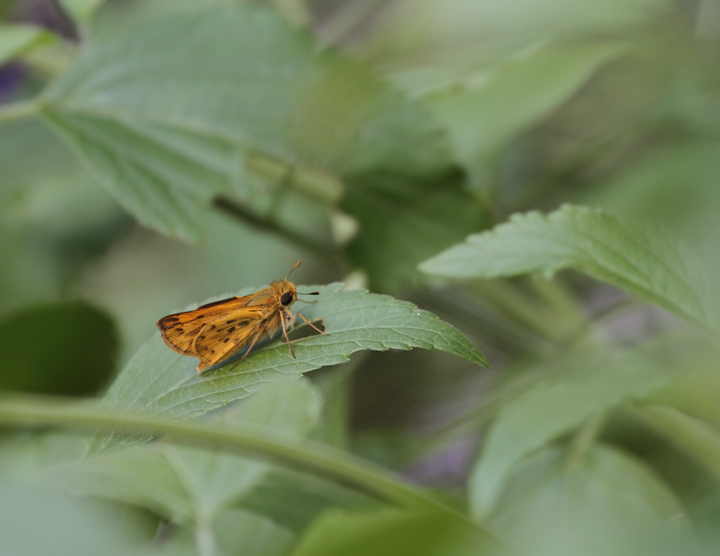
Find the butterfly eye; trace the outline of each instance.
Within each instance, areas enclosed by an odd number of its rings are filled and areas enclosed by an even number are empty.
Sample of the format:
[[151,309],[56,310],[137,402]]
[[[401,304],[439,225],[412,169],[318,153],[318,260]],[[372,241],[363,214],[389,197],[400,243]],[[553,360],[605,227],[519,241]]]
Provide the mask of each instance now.
[[294,296],[291,292],[287,292],[281,295],[280,301],[283,306],[287,306],[291,304],[293,301]]

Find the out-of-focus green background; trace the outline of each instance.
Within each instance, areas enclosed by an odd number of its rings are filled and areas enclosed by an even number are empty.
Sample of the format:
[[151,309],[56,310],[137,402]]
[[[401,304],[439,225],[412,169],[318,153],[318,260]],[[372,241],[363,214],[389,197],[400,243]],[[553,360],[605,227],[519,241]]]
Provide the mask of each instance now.
[[[462,512],[470,498],[470,518],[530,554],[600,554],[715,553],[720,525],[720,380],[714,339],[655,306],[635,302],[628,293],[575,271],[562,272],[550,280],[530,275],[493,279],[445,280],[422,273],[416,265],[466,238],[530,210],[549,212],[568,202],[653,224],[697,256],[711,293],[720,277],[720,2],[715,0],[110,0],[0,0],[0,391],[99,397],[154,331],[158,318],[218,296],[283,278],[298,259],[303,261],[292,277],[297,285],[341,282],[410,301],[456,326],[488,357],[491,371],[445,353],[422,350],[356,354],[346,365],[314,371],[308,376],[344,420],[334,426],[345,450],[380,464],[423,486],[437,490]],[[77,527],[88,544],[69,553],[98,550],[124,535],[137,540],[139,553],[296,554],[404,553],[403,516],[370,517],[347,526],[338,515],[282,530],[288,537],[244,551],[243,531],[217,525],[217,546],[204,543],[199,523],[175,521],[156,508],[116,498],[93,514],[103,532],[93,540],[86,507],[66,511],[68,500],[58,493],[36,495],[14,490],[21,477],[77,456],[79,448],[37,429],[6,429],[0,439],[0,482],[11,485],[0,498],[0,517],[25,504],[38,533],[18,527],[18,538],[58,538]],[[492,477],[479,455],[493,437],[519,454],[486,464],[498,466],[498,500],[484,515],[472,477]],[[650,377],[624,389],[625,368],[668,368],[669,380]],[[693,420],[687,428],[633,406],[638,398]],[[482,554],[458,541],[466,533],[434,524],[451,539],[442,554]],[[192,116],[212,115],[213,141],[192,138]],[[132,118],[146,119],[159,143],[143,142]],[[22,553],[53,553],[54,542],[39,543]],[[699,303],[717,317],[717,299],[709,294]],[[107,128],[89,131],[91,111]],[[248,67],[257,72],[257,81],[243,81]],[[257,531],[253,513],[242,527]],[[391,529],[384,537],[373,518]],[[273,496],[288,506],[281,487]],[[269,510],[262,519],[282,521]]]

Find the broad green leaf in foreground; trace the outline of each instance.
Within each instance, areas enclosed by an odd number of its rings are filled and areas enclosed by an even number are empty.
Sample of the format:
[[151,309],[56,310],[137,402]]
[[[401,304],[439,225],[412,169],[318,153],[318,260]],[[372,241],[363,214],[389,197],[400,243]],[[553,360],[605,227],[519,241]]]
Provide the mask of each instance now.
[[469,492],[471,511],[476,517],[485,517],[491,512],[508,476],[519,461],[542,446],[577,427],[594,414],[611,407],[629,397],[642,395],[662,385],[672,376],[671,370],[660,364],[666,353],[647,353],[637,349],[627,352],[608,353],[598,350],[583,350],[554,364],[554,373],[541,383],[531,388],[503,406],[487,436],[479,459],[471,475]]
[[566,205],[546,216],[537,212],[517,214],[488,232],[469,236],[465,243],[457,245],[422,263],[420,269],[429,274],[460,278],[491,278],[536,272],[550,278],[557,270],[573,268],[628,292],[647,302],[652,303],[704,327],[713,327],[706,309],[706,290],[703,271],[689,249],[683,244],[669,237],[657,226],[609,214],[600,210]]
[[[455,328],[409,303],[360,290],[342,291],[340,283],[327,286],[298,286],[299,291],[320,291],[317,303],[297,307],[306,318],[324,322],[327,335],[316,335],[294,341],[296,359],[292,357],[287,346],[278,341],[256,352],[237,365],[233,364],[202,377],[195,371],[196,359],[177,354],[166,346],[158,333],[139,350],[109,389],[106,400],[110,407],[142,410],[168,418],[187,419],[220,407],[231,401],[242,398],[283,374],[298,375],[322,367],[346,362],[351,354],[360,350],[410,349],[416,347],[446,351],[483,366],[489,366],[484,356]],[[118,439],[109,441],[105,447],[112,446]]]
[[110,556],[126,556],[138,549],[140,532],[131,519],[118,519],[118,514],[105,507],[100,507],[85,500],[80,500],[49,489],[42,489],[19,484],[12,485],[0,484],[0,550],[5,555],[26,556],[71,554],[75,556],[93,556],[101,553]]
[[379,511],[353,514],[336,512],[323,516],[314,523],[300,541],[292,556],[334,556],[340,554],[347,556],[363,556],[369,554],[380,556],[412,555],[417,556],[475,556],[481,554],[498,556],[502,553],[500,545],[484,532],[471,526],[467,522],[429,513],[417,513],[392,509],[384,509]]
[[[266,157],[292,169],[296,166],[322,168],[342,177],[376,170],[407,176],[433,175],[451,165],[449,147],[420,104],[412,103],[350,58],[332,49],[318,49],[311,37],[291,27],[274,13],[244,4],[232,6],[213,6],[146,22],[107,41],[84,49],[76,64],[50,87],[40,100],[44,117],[67,139],[123,205],[146,224],[172,235],[193,239],[197,237],[198,217],[192,205],[225,188],[236,172],[240,151]],[[189,167],[192,171],[187,177],[177,176]],[[214,179],[202,180],[203,171]]]
[[42,29],[36,27],[25,25],[0,25],[0,65],[1,65],[28,50],[43,43],[53,40],[54,36],[50,33]]
[[512,539],[521,552],[541,556],[598,556],[612,554],[688,554],[680,545],[683,540],[689,540],[688,529],[683,510],[671,490],[643,463],[616,449],[596,444],[581,458],[575,458],[572,450],[555,448],[544,451],[523,462],[514,473],[508,489],[489,523],[492,530],[505,538]]

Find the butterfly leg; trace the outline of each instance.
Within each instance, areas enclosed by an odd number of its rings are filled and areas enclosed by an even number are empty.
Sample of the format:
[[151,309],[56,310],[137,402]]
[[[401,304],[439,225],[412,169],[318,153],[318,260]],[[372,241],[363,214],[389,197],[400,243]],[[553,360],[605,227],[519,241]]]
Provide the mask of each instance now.
[[293,350],[292,345],[289,339],[285,322],[285,314],[284,314],[282,315],[281,316],[281,323],[284,335],[288,344],[291,353],[293,357],[295,359],[295,355]]
[[245,359],[252,350],[255,345],[260,338],[262,334],[263,333],[259,333],[254,339],[250,346],[240,360],[231,367],[229,371],[231,371]]
[[299,316],[301,318],[305,321],[305,323],[309,325],[315,330],[321,334],[323,335],[327,335],[325,332],[319,329],[315,326],[309,321],[301,314],[300,313],[296,313],[293,318],[293,319]]

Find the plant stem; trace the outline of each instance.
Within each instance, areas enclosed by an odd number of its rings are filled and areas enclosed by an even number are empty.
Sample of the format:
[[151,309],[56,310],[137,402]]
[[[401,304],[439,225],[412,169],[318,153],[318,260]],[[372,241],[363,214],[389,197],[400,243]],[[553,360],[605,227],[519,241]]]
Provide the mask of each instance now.
[[39,103],[35,100],[18,102],[0,106],[0,124],[11,122],[17,120],[27,119],[36,116],[39,111]]
[[586,420],[584,424],[580,427],[574,436],[570,448],[568,461],[569,465],[584,461],[602,429],[606,415],[604,411],[598,411]]
[[635,310],[644,305],[644,303],[634,298],[629,298],[600,311],[580,324],[576,329],[567,336],[558,342],[558,349],[561,351],[566,351],[578,344],[600,325],[613,320]]
[[676,409],[658,405],[645,405],[643,406],[629,406],[625,408],[643,423],[666,438],[678,448],[695,459],[716,477],[720,477],[720,432],[715,428]]
[[295,469],[301,467],[324,478],[331,478],[352,486],[380,500],[411,509],[451,513],[462,520],[466,518],[436,500],[426,492],[403,482],[384,469],[317,442],[264,427],[247,425],[222,428],[193,423],[163,420],[155,417],[125,414],[105,408],[97,404],[78,403],[61,399],[30,396],[2,396],[0,400],[0,425],[57,427],[89,430],[94,431],[98,428],[150,435],[172,435],[173,442],[242,453],[243,455],[271,460]]

